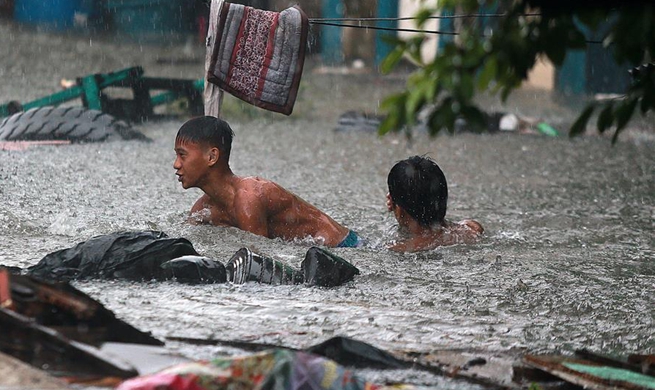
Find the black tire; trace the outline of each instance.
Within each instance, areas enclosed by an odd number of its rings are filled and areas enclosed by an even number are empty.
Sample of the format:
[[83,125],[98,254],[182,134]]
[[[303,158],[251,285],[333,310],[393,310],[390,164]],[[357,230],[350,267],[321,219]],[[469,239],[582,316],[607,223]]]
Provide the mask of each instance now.
[[3,120],[0,124],[0,141],[31,141],[54,140],[68,140],[72,142],[98,142],[114,140],[149,140],[146,136],[130,127],[126,122],[119,120],[112,116],[97,110],[90,110],[80,107],[39,107],[15,114]]

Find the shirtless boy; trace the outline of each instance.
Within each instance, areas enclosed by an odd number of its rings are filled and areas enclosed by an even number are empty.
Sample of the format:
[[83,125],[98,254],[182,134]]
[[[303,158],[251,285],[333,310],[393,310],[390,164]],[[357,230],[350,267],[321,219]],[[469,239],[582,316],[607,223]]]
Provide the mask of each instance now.
[[434,161],[425,157],[415,156],[399,162],[391,169],[387,179],[389,191],[387,198],[387,209],[393,213],[401,228],[408,237],[390,245],[389,249],[401,252],[413,252],[432,249],[436,247],[461,243],[471,243],[481,236],[483,229],[479,222],[472,220],[465,220],[455,223],[445,220],[448,193],[445,175]]
[[274,182],[257,177],[239,177],[230,170],[229,161],[233,132],[227,122],[210,116],[205,116],[188,120],[179,130],[175,142],[176,159],[173,166],[184,189],[196,187],[201,189],[204,193],[191,209],[191,222],[234,227],[269,238],[281,238],[285,240],[303,239],[310,237],[319,243],[329,247],[359,247],[362,242],[355,232],[341,225],[317,208]]

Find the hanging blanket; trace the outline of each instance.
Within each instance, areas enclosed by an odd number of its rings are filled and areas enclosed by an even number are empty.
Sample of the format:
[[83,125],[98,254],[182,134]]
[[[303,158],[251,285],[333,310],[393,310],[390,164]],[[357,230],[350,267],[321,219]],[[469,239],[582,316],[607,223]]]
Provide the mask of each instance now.
[[296,5],[279,12],[265,11],[246,6],[225,2],[221,8],[210,64],[207,74],[207,80],[229,93],[255,106],[287,115],[291,114],[297,94],[303,68],[308,29],[308,19],[302,10]]

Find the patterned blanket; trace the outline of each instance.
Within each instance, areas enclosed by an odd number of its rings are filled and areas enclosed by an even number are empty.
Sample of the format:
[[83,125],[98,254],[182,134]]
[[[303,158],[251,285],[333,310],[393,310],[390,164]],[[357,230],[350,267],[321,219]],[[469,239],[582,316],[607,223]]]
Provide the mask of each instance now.
[[212,49],[210,65],[207,74],[207,80],[229,93],[251,104],[268,110],[290,115],[294,107],[303,68],[308,29],[308,19],[302,10],[296,5],[279,12],[265,11],[246,6],[225,2],[221,8],[215,43]]

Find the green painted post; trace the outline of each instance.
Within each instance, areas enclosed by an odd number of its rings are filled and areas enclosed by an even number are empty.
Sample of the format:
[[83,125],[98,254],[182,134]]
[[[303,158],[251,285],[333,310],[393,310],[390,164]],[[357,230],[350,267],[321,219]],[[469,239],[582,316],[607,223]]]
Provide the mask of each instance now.
[[[321,55],[324,65],[338,65],[343,63],[344,59],[342,44],[342,27],[321,25]],[[322,13],[322,18],[342,18],[344,15],[344,7],[341,0],[323,0]]]
[[[394,45],[385,42],[383,38],[385,36],[394,36],[397,34],[392,31],[376,30],[375,41],[375,62],[378,67],[383,59],[394,49]],[[377,18],[397,18],[398,14],[399,4],[398,0],[378,0],[377,7]],[[399,22],[395,21],[378,21],[376,24],[377,27],[392,28],[397,28]]]
[[92,75],[82,78],[82,88],[84,92],[83,100],[86,104],[86,108],[98,110],[102,111],[102,105],[100,99],[100,87],[99,87],[96,79],[96,75]]

